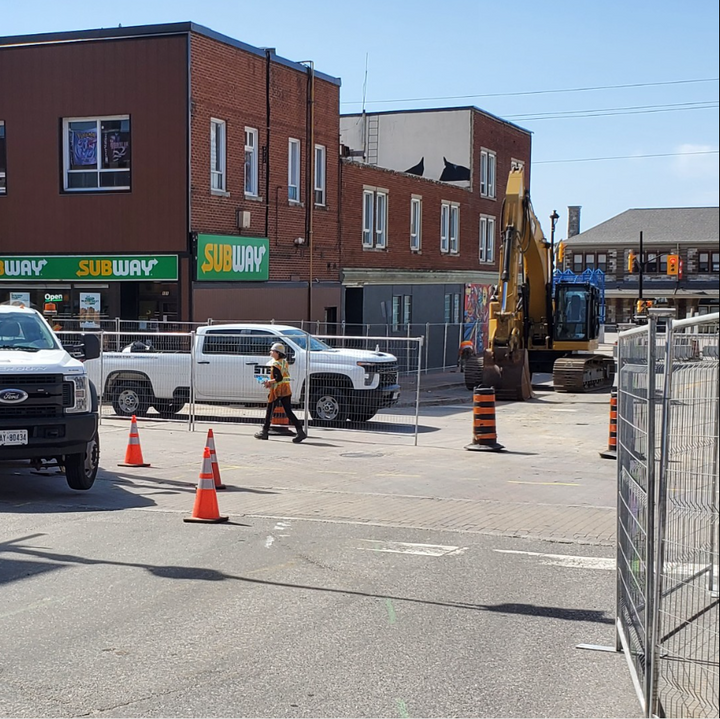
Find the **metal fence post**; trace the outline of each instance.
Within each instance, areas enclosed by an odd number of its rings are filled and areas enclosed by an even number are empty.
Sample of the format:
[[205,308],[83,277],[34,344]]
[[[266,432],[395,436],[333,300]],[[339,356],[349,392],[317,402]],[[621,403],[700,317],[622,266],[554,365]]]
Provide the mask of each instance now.
[[448,329],[448,325],[447,321],[444,325],[444,329],[443,352],[443,372],[445,372],[448,363],[447,358]]
[[414,446],[417,446],[418,442],[419,422],[420,387],[421,377],[421,364],[420,359],[423,343],[423,338],[420,336],[418,347],[418,366],[416,382],[416,393],[415,416],[415,429]]
[[[656,523],[655,560],[651,570],[654,587],[651,621],[651,630],[649,636],[650,650],[648,654],[650,669],[647,673],[650,679],[647,701],[647,713],[649,718],[655,714],[657,699],[658,662],[659,652],[658,640],[660,635],[659,618],[659,608],[663,582],[665,528],[667,507],[669,453],[671,422],[672,372],[674,357],[674,335],[672,329],[672,321],[667,321],[666,333],[663,388],[661,406],[660,456],[656,498],[648,494],[648,506],[652,505],[656,507]],[[657,320],[652,316],[653,324],[656,328]],[[648,369],[654,376],[654,366]],[[655,397],[652,401],[654,415]],[[654,462],[654,452],[652,456]]]
[[425,373],[429,372],[429,349],[430,341],[429,343],[430,327],[430,323],[426,323],[425,343]]
[[194,330],[190,334],[190,372],[189,413],[188,430],[193,432],[195,427],[195,391],[196,369],[196,334]]
[[643,679],[646,717],[652,717],[652,692],[654,688],[653,674],[655,670],[653,662],[654,656],[653,648],[654,638],[653,634],[655,605],[655,579],[654,575],[655,559],[655,517],[657,504],[655,451],[656,445],[655,425],[656,379],[655,369],[657,357],[657,319],[651,314],[648,319],[647,386],[647,435],[646,446],[647,476],[647,507],[645,566],[644,654],[645,658],[645,671]]

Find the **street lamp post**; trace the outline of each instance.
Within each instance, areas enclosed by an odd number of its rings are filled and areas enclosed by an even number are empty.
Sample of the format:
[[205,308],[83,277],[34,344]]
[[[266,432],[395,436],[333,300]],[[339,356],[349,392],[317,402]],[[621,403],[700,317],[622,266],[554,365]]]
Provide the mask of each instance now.
[[559,218],[559,215],[555,209],[550,216],[551,224],[551,245],[550,268],[550,273],[551,281],[554,273],[554,254],[555,250],[554,245],[554,238],[555,234],[556,224]]

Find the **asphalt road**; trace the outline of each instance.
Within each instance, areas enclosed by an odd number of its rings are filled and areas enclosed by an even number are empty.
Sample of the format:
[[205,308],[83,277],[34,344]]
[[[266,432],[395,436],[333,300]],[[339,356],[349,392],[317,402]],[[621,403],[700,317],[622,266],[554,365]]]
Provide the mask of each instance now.
[[617,653],[576,649],[580,643],[614,646],[614,464],[597,456],[607,443],[608,394],[579,396],[542,393],[532,402],[497,405],[498,436],[505,453],[465,452],[471,433],[470,407],[460,404],[424,408],[418,447],[399,434],[315,429],[301,446],[279,436],[265,443],[252,439],[252,426],[213,426],[225,490],[217,493],[220,509],[231,521],[214,525],[183,523],[192,508],[207,425],[190,432],[182,425],[140,422],[141,444],[148,468],[120,468],[129,429],[127,420],[102,421],[102,470],[92,491],[74,494],[60,476],[38,477],[22,469],[0,472],[0,716],[233,717],[628,717],[641,715],[624,658]]

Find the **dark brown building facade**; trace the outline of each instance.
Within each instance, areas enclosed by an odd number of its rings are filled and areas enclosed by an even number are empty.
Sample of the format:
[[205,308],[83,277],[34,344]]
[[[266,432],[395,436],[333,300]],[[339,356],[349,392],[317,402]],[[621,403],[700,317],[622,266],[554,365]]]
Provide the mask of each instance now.
[[82,320],[87,327],[115,317],[143,322],[219,319],[263,319],[294,320],[336,313],[340,302],[338,235],[338,127],[339,81],[267,50],[249,46],[190,23],[0,39],[0,302],[18,301],[49,308],[59,320]]

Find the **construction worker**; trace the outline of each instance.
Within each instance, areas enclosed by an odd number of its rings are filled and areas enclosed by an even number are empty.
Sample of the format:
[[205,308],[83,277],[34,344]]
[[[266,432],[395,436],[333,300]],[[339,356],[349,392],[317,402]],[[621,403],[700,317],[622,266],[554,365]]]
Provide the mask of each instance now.
[[269,391],[268,403],[264,423],[262,429],[254,435],[256,439],[265,440],[269,439],[269,431],[275,404],[280,402],[288,419],[295,427],[297,434],[292,438],[293,443],[300,443],[307,437],[302,424],[293,412],[291,404],[291,387],[285,347],[282,343],[277,342],[272,345],[270,352],[272,359],[270,363],[271,373],[269,379],[262,383]]
[[458,366],[460,372],[464,372],[464,368],[467,361],[475,352],[473,342],[469,340],[463,340],[460,345],[458,355]]

